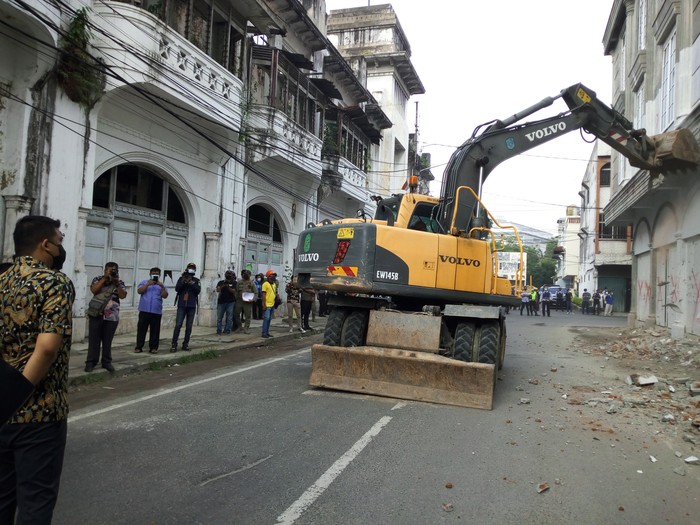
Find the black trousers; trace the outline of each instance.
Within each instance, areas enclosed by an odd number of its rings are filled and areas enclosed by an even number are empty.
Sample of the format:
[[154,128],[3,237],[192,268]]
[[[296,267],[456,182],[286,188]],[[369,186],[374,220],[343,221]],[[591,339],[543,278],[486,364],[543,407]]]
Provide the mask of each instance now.
[[0,525],[33,525],[50,524],[58,494],[66,442],[67,422],[64,420],[59,422],[41,423],[7,424],[0,428]]
[[146,332],[150,330],[149,341],[149,350],[157,350],[159,346],[160,332],[162,314],[158,314],[140,311],[139,314],[137,328],[137,333],[136,348],[143,349],[145,342]]
[[328,314],[328,293],[324,291],[320,291],[318,295],[319,303],[319,316],[324,316]]
[[551,316],[550,309],[550,302],[548,301],[543,301],[541,302],[542,306],[542,314],[543,318],[545,316],[545,312],[548,317]]
[[252,311],[253,319],[258,320],[262,319],[263,315],[262,305],[262,301],[259,297],[255,302],[252,303]]
[[304,329],[310,329],[309,322],[309,316],[311,312],[313,304],[313,301],[309,301],[301,300],[301,310],[302,324]]
[[101,364],[104,366],[112,363],[112,342],[118,325],[118,321],[106,321],[101,317],[89,317],[89,330],[88,343],[89,341],[88,354],[86,360],[86,365],[91,365],[96,366],[100,358],[100,348],[102,353]]

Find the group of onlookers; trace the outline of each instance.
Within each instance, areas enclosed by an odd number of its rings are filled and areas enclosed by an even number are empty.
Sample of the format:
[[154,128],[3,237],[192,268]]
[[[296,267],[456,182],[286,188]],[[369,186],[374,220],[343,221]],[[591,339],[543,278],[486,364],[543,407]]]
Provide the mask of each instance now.
[[606,316],[613,316],[614,297],[614,293],[606,288],[602,290],[596,289],[592,295],[585,287],[582,296],[582,313],[587,314],[600,315],[601,311]]
[[[239,280],[233,270],[227,270],[216,286],[217,304],[216,331],[218,335],[227,335],[236,332],[249,333],[251,319],[263,319],[261,337],[270,338],[269,328],[275,311],[282,303],[277,275],[273,270],[251,277],[251,270],[243,269]],[[89,347],[85,367],[85,372],[92,372],[99,360],[103,368],[113,373],[111,346],[118,323],[120,299],[124,299],[127,294],[126,286],[119,276],[118,263],[108,262],[105,266],[103,275],[94,278],[90,287],[96,307],[92,312],[88,308],[89,328]],[[148,279],[142,281],[135,287],[139,296],[137,334],[134,352],[141,353],[145,347],[146,333],[150,333],[148,342],[149,352],[155,354],[159,349],[161,320],[163,312],[163,301],[170,295],[163,281],[160,268],[155,267],[150,270]],[[201,290],[201,282],[196,276],[196,263],[189,263],[175,285],[177,312],[169,352],[177,352],[180,333],[184,323],[186,329],[180,350],[189,351],[189,344]],[[318,294],[319,306],[316,311],[316,292],[312,287],[299,288],[294,277],[285,288],[287,299],[287,316],[290,332],[294,331],[293,320],[296,315],[299,331],[303,333],[311,329],[309,322],[310,315],[323,317],[327,310],[327,295],[324,291]],[[97,300],[101,297],[105,300],[100,305]]]
[[524,289],[521,294],[521,304],[520,313],[522,316],[524,311],[529,315],[538,316],[541,307],[542,316],[551,316],[551,311],[552,307],[556,311],[564,311],[568,314],[571,314],[572,310],[573,293],[570,289],[559,288],[555,291],[550,287],[545,286],[540,289],[534,288],[530,290]]
[[[551,309],[558,311],[564,311],[568,314],[572,314],[573,291],[569,289],[544,286],[540,289],[533,288],[529,290],[525,288],[521,293],[521,300],[520,315],[525,311],[529,315],[538,316],[541,307],[542,316],[550,316]],[[598,289],[592,294],[585,288],[581,296],[581,310],[583,314],[590,314],[599,315],[602,311],[605,316],[613,316],[614,293],[606,288],[602,290]]]

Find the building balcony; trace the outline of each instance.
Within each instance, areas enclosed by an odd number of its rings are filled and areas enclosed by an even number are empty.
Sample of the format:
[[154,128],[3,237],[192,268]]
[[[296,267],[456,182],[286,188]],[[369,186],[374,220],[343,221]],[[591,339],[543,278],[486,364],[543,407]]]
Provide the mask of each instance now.
[[280,162],[295,169],[308,173],[320,179],[322,173],[321,156],[322,140],[293,121],[286,113],[273,107],[265,105],[251,105],[245,127],[247,148],[251,156],[249,160],[254,163],[271,163]]
[[[206,112],[209,118],[218,119],[230,126],[237,127],[236,121],[240,121],[243,82],[238,77],[154,15],[142,8],[122,2],[106,2],[93,5],[94,15],[90,18],[95,25],[109,35],[119,35],[118,41],[110,39],[99,31],[94,32],[95,37],[94,46],[108,66],[132,84],[152,86],[172,97]],[[115,81],[110,78],[107,90],[115,89]],[[127,43],[124,48],[119,41]]]
[[323,181],[335,192],[340,191],[348,197],[362,203],[369,202],[369,194],[367,180],[367,174],[361,170],[345,158],[337,155],[324,155],[322,163],[323,167]]

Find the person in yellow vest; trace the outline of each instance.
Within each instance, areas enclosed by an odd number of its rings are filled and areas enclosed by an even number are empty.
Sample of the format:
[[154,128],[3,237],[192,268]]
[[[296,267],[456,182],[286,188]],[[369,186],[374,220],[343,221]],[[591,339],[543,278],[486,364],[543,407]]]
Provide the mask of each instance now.
[[263,317],[262,332],[261,336],[264,338],[274,337],[269,334],[269,330],[273,313],[274,311],[275,299],[277,295],[275,280],[275,273],[271,270],[266,271],[266,282],[263,283],[262,288],[262,299]]

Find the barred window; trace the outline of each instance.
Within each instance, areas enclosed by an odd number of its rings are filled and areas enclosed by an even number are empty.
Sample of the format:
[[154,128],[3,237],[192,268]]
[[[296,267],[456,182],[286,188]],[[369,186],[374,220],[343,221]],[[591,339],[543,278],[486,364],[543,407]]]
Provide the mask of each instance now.
[[619,226],[606,226],[604,220],[604,214],[600,212],[599,218],[599,222],[598,233],[599,239],[604,240],[627,240],[627,225]]

